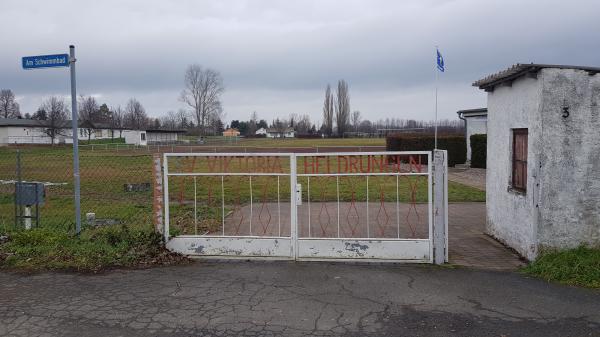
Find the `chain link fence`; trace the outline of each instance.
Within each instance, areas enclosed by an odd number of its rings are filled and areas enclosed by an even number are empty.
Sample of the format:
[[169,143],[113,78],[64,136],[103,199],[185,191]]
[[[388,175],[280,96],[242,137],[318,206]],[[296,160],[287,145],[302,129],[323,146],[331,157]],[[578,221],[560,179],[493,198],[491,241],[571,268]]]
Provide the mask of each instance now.
[[[97,145],[80,146],[81,208],[82,225],[95,226],[121,224],[129,226],[146,226],[151,229],[153,221],[153,196],[152,157],[154,153],[169,152],[189,153],[194,152],[251,152],[255,153],[268,152],[340,152],[381,150],[380,146],[276,147],[200,146],[139,146],[123,144],[125,146]],[[32,220],[32,226],[44,226],[73,232],[75,227],[74,220],[72,147],[68,146],[25,146],[23,147],[0,147],[0,232],[25,227],[27,221],[19,215],[29,215],[24,208],[16,205],[15,188],[17,181],[43,183],[45,196],[43,203],[39,205],[39,221]],[[37,219],[36,207],[32,205],[30,215]]]
[[[135,151],[80,151],[81,200],[82,226],[95,226],[119,224],[151,228],[152,224],[153,188],[152,181],[152,154]],[[74,232],[73,169],[71,147],[29,147],[17,149],[8,147],[0,149],[0,231],[5,232],[11,229],[23,228],[28,221],[18,216],[25,215],[22,208],[16,206],[15,191],[16,181],[43,183],[45,194],[43,203],[38,206],[40,222],[33,220],[32,226],[49,227]],[[35,205],[31,206],[31,216],[36,214]]]

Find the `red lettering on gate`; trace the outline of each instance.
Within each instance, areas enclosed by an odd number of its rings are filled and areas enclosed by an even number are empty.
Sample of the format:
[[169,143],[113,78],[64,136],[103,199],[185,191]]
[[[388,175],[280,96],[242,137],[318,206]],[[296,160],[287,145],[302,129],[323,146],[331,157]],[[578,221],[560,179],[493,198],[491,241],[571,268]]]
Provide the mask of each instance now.
[[[338,156],[337,158],[338,168],[337,173],[344,173],[348,172],[348,160],[347,156]],[[341,165],[341,160],[343,160],[345,165],[344,170],[342,170]]]
[[311,172],[308,172],[309,163],[308,159],[312,157],[304,157],[304,173],[306,174],[315,173],[314,166],[314,162],[312,159],[310,162]]
[[422,171],[421,157],[419,154],[418,158],[418,162],[416,161],[415,160],[413,156],[409,156],[410,171],[412,172],[414,166],[417,170],[417,172],[421,173]]
[[360,156],[360,172],[365,173],[371,173],[371,156],[367,156],[367,166],[366,171],[363,167],[363,162],[364,156]]
[[283,173],[283,170],[281,162],[280,157],[274,157],[274,161],[272,167],[272,172],[277,173]]
[[379,162],[374,156],[369,156],[370,161],[374,162],[370,168],[373,171],[375,171],[375,164],[377,163],[379,167],[379,173],[384,172],[385,167],[384,162],[385,164],[385,158],[382,154],[379,158]]
[[222,168],[224,173],[228,173],[229,167],[230,162],[233,160],[233,157],[225,157],[223,158],[222,159]]

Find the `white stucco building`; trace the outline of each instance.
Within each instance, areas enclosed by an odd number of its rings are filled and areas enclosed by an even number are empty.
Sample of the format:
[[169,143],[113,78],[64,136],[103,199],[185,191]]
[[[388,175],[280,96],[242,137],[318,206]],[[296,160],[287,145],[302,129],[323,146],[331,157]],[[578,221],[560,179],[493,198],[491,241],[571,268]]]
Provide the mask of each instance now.
[[576,247],[581,244],[600,245],[600,74],[600,68],[573,66],[532,64],[518,64],[510,68],[477,81],[473,85],[488,92],[487,147],[488,154],[487,159],[487,232],[513,248],[528,259],[534,259],[543,247],[562,248]]
[[[64,121],[60,127],[56,126],[52,127],[48,121],[25,119],[6,119],[0,118],[0,145],[19,144],[52,144],[52,138],[48,130],[52,129],[55,130],[54,144],[72,144],[71,121]],[[142,145],[166,143],[173,143],[179,141],[179,135],[185,131],[179,130],[165,130],[151,129],[145,130],[115,129],[104,123],[97,123],[94,125],[79,125],[78,132],[80,141],[118,138],[123,137],[126,144]]]
[[460,119],[464,120],[465,126],[465,132],[467,152],[467,163],[470,163],[471,159],[471,151],[470,136],[476,134],[487,134],[487,108],[479,108],[475,109],[459,110],[457,113]]

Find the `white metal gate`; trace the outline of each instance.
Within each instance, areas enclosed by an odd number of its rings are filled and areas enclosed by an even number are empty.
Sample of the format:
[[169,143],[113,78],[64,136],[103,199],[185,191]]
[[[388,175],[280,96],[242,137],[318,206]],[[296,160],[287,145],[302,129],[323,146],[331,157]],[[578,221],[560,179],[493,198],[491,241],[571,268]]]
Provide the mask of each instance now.
[[434,244],[432,189],[433,168],[431,152],[418,152],[289,153],[168,153],[163,157],[165,214],[164,233],[168,248],[184,254],[205,257],[276,258],[281,259],[354,259],[383,261],[433,262]]

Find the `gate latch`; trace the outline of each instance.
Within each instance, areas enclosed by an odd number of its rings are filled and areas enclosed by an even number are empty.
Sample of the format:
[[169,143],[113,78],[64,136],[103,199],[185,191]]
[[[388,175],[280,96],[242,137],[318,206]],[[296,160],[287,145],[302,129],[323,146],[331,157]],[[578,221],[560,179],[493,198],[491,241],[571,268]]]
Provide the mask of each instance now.
[[302,205],[302,185],[300,184],[296,184],[296,205]]

